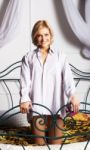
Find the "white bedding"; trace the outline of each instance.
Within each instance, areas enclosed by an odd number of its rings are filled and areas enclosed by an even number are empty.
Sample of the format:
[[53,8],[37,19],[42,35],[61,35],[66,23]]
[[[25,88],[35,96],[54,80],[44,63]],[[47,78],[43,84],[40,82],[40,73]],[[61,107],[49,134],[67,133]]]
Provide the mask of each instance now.
[[[7,144],[0,144],[0,150],[43,150],[41,149],[45,150],[49,150],[49,148],[46,146],[26,146],[22,147],[24,146],[19,146]],[[87,143],[88,142],[78,142],[80,143],[67,144],[62,147],[61,150],[85,150],[83,149],[88,150],[90,150],[90,145],[89,143],[86,149],[85,148],[85,147]],[[60,150],[60,145],[50,145],[50,149],[51,150]]]

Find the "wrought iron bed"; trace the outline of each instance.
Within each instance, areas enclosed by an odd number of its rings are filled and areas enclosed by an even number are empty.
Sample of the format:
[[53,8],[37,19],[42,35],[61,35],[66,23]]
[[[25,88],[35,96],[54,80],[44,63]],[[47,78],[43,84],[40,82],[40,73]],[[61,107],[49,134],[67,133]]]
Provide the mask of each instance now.
[[[1,72],[0,73],[0,96],[0,137],[17,137],[18,140],[22,138],[30,140],[31,139],[32,139],[29,144],[30,144],[34,143],[32,141],[38,136],[36,135],[31,134],[30,126],[29,125],[26,118],[27,118],[26,115],[21,114],[19,110],[19,74],[21,65],[21,61],[19,61],[11,65],[5,69]],[[47,137],[42,137],[40,138],[44,138],[45,142],[48,139],[55,139],[62,138],[63,140],[63,144],[61,144],[59,148],[60,150],[63,149],[63,146],[68,143],[67,141],[73,138],[73,139],[76,137],[85,137],[87,142],[83,150],[86,150],[89,143],[90,135],[90,128],[88,128],[90,126],[90,122],[85,126],[87,126],[87,129],[81,133],[80,128],[82,126],[82,122],[78,122],[78,124],[77,124],[75,119],[73,116],[71,111],[69,110],[63,120],[66,128],[62,129],[58,127],[61,130],[65,133],[63,137],[51,137],[45,136]],[[90,105],[89,101],[90,97],[90,72],[83,72],[79,70],[72,65],[70,64],[74,77],[76,85],[76,88],[78,88],[80,83],[83,82],[83,85],[87,86],[85,87],[86,91],[84,91],[84,94],[81,103],[80,113],[84,114],[88,114],[88,118],[89,117],[90,111]],[[48,110],[51,114],[52,118],[52,123],[51,128],[47,129],[44,131],[42,132],[46,132],[52,128],[52,126],[56,124],[57,115],[59,111],[60,111],[65,107],[69,109],[68,105],[65,105],[57,111],[56,115],[53,115],[53,114],[49,109],[44,106],[39,104],[34,103],[33,105],[38,105],[39,107],[43,107],[43,109],[48,109]],[[70,130],[72,129],[76,130],[74,129],[77,128],[77,131],[70,134],[69,133]],[[44,123],[46,123],[45,117],[40,114],[39,115],[44,119]],[[46,142],[47,149],[51,150],[51,148]],[[23,142],[21,142],[21,145],[24,150],[25,148]],[[38,112],[34,112],[37,113],[38,115]],[[13,92],[16,91],[16,93]],[[5,103],[9,102],[8,103],[8,104]],[[3,99],[5,98],[6,100]],[[26,127],[27,129],[24,128]],[[17,132],[12,132],[15,131]]]

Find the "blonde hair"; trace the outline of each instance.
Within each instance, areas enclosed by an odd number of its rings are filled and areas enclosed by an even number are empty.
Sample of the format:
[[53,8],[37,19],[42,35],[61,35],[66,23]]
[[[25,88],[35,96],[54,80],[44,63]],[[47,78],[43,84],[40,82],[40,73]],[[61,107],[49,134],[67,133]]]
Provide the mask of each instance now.
[[37,44],[37,37],[39,29],[45,27],[46,29],[47,27],[49,31],[51,36],[51,44],[53,41],[53,32],[50,26],[46,20],[40,20],[36,22],[32,30],[32,35],[31,33],[32,39],[33,44],[37,46],[38,42]]

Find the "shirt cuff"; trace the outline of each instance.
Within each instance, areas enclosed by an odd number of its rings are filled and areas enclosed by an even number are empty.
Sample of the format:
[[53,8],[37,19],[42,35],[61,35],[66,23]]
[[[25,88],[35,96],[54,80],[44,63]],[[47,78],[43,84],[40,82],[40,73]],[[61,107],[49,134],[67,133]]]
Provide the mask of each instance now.
[[21,96],[20,103],[22,103],[27,102],[32,100],[27,96],[23,96],[22,98]]

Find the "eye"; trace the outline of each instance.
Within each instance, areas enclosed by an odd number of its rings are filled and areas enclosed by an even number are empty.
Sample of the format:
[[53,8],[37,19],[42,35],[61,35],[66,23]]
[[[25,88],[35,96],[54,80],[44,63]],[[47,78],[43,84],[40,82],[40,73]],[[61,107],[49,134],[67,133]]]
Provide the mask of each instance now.
[[41,37],[40,33],[39,35],[38,33],[37,38]]
[[48,36],[50,34],[46,33],[45,36]]

